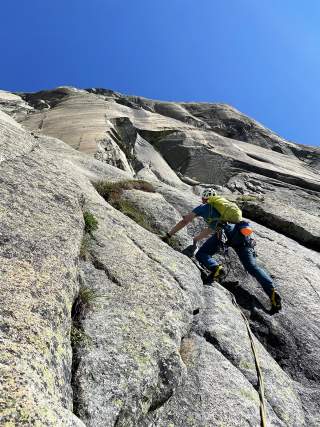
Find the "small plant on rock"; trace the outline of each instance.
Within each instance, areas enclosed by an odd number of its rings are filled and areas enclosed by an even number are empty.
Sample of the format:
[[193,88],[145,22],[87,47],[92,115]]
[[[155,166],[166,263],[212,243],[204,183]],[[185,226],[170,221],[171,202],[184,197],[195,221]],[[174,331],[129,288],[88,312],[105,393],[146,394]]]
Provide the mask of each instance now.
[[70,335],[71,345],[74,349],[76,347],[85,345],[85,346],[90,344],[91,340],[90,339],[85,333],[81,327],[77,326],[77,324],[73,323],[71,327],[71,331]]
[[88,287],[81,287],[78,294],[77,298],[76,298],[72,308],[72,317],[75,321],[80,318],[81,314],[86,310],[90,308],[90,307],[99,297],[96,291],[95,290]]
[[134,206],[130,201],[119,199],[113,203],[113,206],[118,210],[133,220],[138,224],[149,231],[154,233],[154,231],[151,225],[145,215]]
[[95,184],[95,187],[99,194],[115,208],[120,211],[133,220],[138,224],[149,231],[154,233],[155,231],[152,227],[147,218],[145,214],[138,209],[134,204],[127,200],[123,200],[121,197],[124,190],[134,190],[132,189],[148,192],[155,192],[154,187],[149,183],[145,181],[141,180],[125,180],[116,182],[100,181]]
[[81,241],[80,251],[80,255],[79,253],[81,259],[87,261],[90,259],[90,242],[91,240],[89,235],[88,234],[84,234]]
[[81,321],[80,320],[84,313],[86,312],[99,296],[95,290],[88,287],[80,287],[78,295],[74,302],[72,309],[71,315],[72,319],[71,334],[71,343],[73,347],[81,345],[86,345],[90,343],[90,339],[85,333],[81,325]]
[[94,231],[98,229],[98,222],[97,220],[91,212],[85,211],[83,215],[85,224],[85,232],[90,234]]
[[85,307],[87,307],[94,303],[99,297],[98,293],[95,290],[88,287],[81,287],[79,291],[79,293],[78,297],[81,301],[82,305]]
[[114,182],[104,181],[100,181],[94,184],[95,187],[98,192],[104,199],[112,204],[112,202],[118,200],[121,196],[123,190],[130,190],[134,189],[147,192],[155,192],[154,187],[149,183],[145,181],[141,180],[124,180],[122,181]]
[[249,201],[256,202],[260,202],[264,201],[264,197],[263,196],[251,195],[241,195],[236,198],[236,202],[240,203],[243,202],[251,202]]

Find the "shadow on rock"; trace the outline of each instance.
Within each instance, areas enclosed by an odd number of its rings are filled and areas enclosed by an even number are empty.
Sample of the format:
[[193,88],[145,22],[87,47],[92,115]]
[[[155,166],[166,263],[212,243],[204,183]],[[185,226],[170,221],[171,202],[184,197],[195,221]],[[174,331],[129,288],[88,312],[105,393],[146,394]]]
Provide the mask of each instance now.
[[250,318],[249,321],[251,330],[256,337],[264,346],[272,356],[288,374],[292,375],[292,368],[288,364],[287,358],[288,360],[287,352],[294,352],[294,346],[281,336],[280,331],[275,328],[270,316],[271,315],[275,314],[272,309],[266,309],[256,297],[241,287],[237,281],[226,281],[221,283],[222,286],[233,294],[239,307],[248,313]]
[[233,294],[239,306],[246,310],[250,312],[250,317],[254,317],[257,309],[261,310],[267,314],[273,314],[270,309],[266,309],[256,297],[240,286],[238,281],[223,281],[221,284],[223,287]]

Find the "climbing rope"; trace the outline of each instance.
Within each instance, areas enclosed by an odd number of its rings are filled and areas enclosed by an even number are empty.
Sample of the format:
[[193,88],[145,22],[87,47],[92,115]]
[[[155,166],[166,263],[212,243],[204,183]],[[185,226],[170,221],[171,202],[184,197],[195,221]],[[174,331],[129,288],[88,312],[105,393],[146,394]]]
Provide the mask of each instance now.
[[[254,341],[254,337],[251,330],[249,323],[246,317],[239,306],[236,300],[234,295],[229,291],[228,292],[230,293],[232,302],[239,311],[245,323],[245,324],[250,342],[255,364],[257,375],[259,389],[260,411],[261,423],[261,427],[267,427],[267,414],[266,407],[264,382],[262,373],[259,361],[258,354]],[[223,280],[228,276],[232,268],[232,263],[229,252],[229,248],[226,243],[226,238],[225,234],[221,231],[220,238],[221,244],[221,248],[227,267],[226,273]],[[199,264],[194,261],[197,265]]]
[[265,396],[264,387],[264,382],[262,373],[258,357],[258,352],[255,345],[254,341],[254,337],[251,330],[249,323],[246,317],[240,308],[233,294],[230,291],[232,302],[239,311],[241,315],[244,320],[250,341],[251,346],[255,362],[257,374],[259,390],[260,405],[261,427],[267,427],[267,417]]
[[319,299],[320,301],[320,295],[315,288],[311,282],[309,280],[309,284],[312,288],[314,292],[315,292]]
[[[259,361],[258,354],[254,341],[254,337],[251,330],[249,323],[246,317],[239,306],[236,300],[234,295],[229,291],[232,301],[234,305],[239,311],[245,323],[252,350],[253,355],[257,374],[259,390],[260,408],[261,423],[261,427],[267,427],[267,417],[265,396],[264,387],[264,382],[262,373]],[[222,252],[227,266],[226,274],[224,280],[228,276],[232,268],[232,263],[229,252],[229,248],[226,244],[226,237],[222,234],[220,239]]]

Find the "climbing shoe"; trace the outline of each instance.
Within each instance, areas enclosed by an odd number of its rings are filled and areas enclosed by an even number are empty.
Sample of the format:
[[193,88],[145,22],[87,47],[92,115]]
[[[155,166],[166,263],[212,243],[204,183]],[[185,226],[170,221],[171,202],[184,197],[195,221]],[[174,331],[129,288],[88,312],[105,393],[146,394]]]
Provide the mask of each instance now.
[[271,305],[271,311],[275,313],[276,312],[280,311],[282,307],[281,302],[281,298],[280,296],[275,289],[273,289],[270,297]]
[[203,282],[205,284],[210,284],[214,282],[215,281],[221,281],[226,275],[222,265],[217,265],[215,268],[207,277]]

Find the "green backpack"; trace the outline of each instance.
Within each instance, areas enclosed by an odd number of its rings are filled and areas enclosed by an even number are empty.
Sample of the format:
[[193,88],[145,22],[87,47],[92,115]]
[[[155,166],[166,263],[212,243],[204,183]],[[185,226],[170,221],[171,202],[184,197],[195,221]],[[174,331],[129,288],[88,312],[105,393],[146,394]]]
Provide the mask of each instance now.
[[235,203],[231,202],[224,198],[220,196],[209,196],[207,203],[214,207],[221,215],[219,219],[222,221],[236,224],[242,221],[242,211]]

